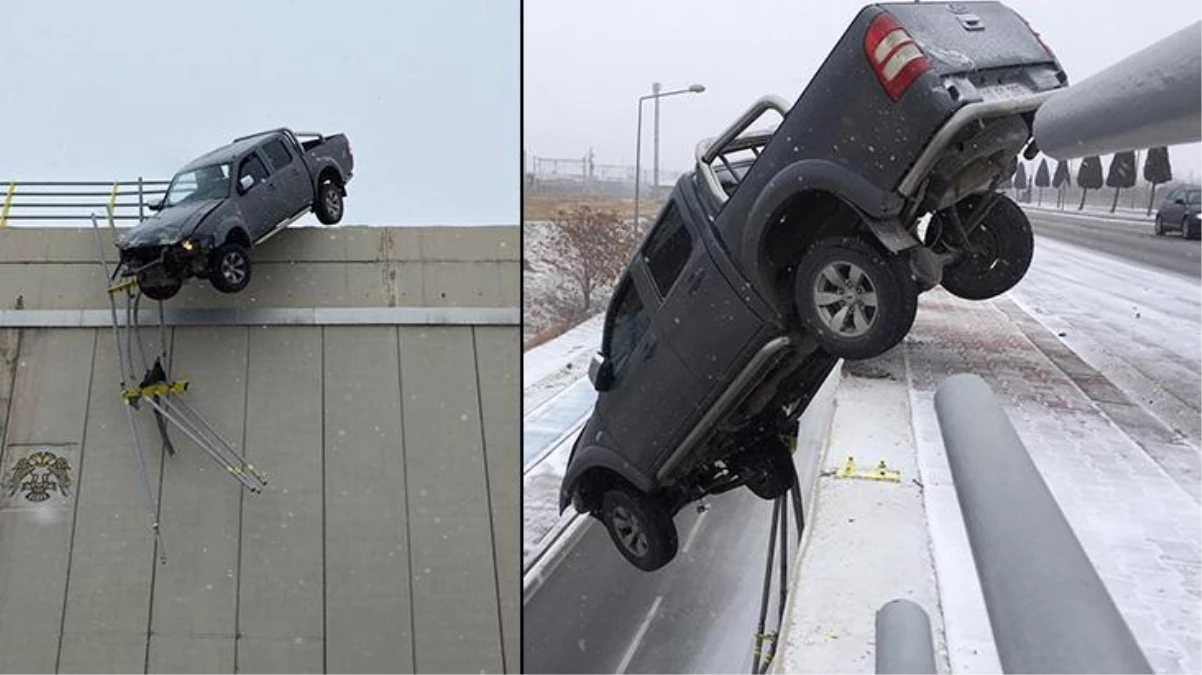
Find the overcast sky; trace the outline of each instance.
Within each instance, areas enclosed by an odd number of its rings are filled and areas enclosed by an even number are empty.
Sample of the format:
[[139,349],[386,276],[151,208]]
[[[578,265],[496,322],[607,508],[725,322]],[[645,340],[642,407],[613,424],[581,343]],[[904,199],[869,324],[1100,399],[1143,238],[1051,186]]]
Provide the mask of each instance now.
[[[818,2],[798,0],[663,0],[652,3],[630,0],[567,2],[560,0],[526,0],[524,4],[524,151],[530,156],[580,158],[592,147],[598,164],[634,164],[637,97],[650,92],[652,82],[658,80],[668,89],[682,88],[696,82],[706,86],[707,92],[661,99],[661,167],[678,170],[691,169],[693,148],[699,140],[716,135],[761,94],[775,93],[794,101],[865,1],[857,0]],[[1055,52],[1073,83],[1194,22],[1202,15],[1198,0],[1084,1],[1008,0],[1007,4],[1026,18]],[[1199,144],[1170,149],[1175,176],[1202,175]],[[643,163],[651,167],[651,102],[645,103]]]
[[208,0],[193,2],[19,0],[4,3],[0,15],[0,61],[4,79],[0,120],[0,180],[101,180],[168,177],[186,162],[241,135],[279,126],[349,135],[356,162],[344,222],[354,224],[517,224],[519,196],[519,0],[460,0],[433,2],[332,2],[328,0]]

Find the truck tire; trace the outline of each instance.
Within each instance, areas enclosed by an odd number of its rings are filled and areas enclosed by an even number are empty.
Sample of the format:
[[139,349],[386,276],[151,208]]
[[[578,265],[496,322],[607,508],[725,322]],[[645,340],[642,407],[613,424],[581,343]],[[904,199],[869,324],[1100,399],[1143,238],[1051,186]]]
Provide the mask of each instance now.
[[819,240],[803,256],[796,273],[794,289],[795,301],[801,324],[831,356],[849,359],[866,359],[882,354],[902,340],[913,324],[917,307],[917,289],[907,263],[900,257],[880,251],[864,240],[852,237],[836,237]]
[[165,301],[175,296],[183,286],[183,280],[176,280],[154,284],[145,283],[139,279],[138,285],[140,290],[143,295],[152,300],[159,301]]
[[315,208],[315,212],[319,221],[325,225],[337,224],[342,219],[344,208],[342,189],[340,183],[334,179],[327,179],[320,182]]
[[619,483],[610,487],[602,497],[602,520],[619,552],[632,564],[641,570],[650,572],[663,567],[675,557],[678,549],[677,532],[672,517],[661,501],[624,483]]
[[235,293],[241,291],[249,284],[252,274],[252,267],[249,254],[246,248],[235,242],[227,242],[213,251],[210,257],[209,279],[214,288],[223,293]]
[[[980,224],[968,235],[970,243],[979,250],[974,253],[967,252],[943,269],[942,285],[949,292],[964,299],[979,300],[995,297],[1014,287],[1025,275],[1032,260],[1034,244],[1030,222],[1023,210],[1008,197],[1001,194]],[[966,222],[981,198],[972,195],[951,208],[959,209],[961,220]]]

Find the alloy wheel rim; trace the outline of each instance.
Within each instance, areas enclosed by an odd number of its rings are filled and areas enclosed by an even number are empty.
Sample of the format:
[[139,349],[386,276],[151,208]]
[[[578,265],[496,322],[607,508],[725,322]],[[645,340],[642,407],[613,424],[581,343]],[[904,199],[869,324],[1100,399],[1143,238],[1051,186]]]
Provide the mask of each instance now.
[[331,215],[336,216],[340,213],[341,207],[341,196],[336,188],[331,187],[327,189],[325,200],[327,210]]
[[245,262],[240,254],[230,251],[223,257],[221,265],[221,271],[224,279],[231,284],[239,284],[245,277]]
[[623,546],[629,551],[638,557],[643,557],[649,548],[647,537],[638,519],[633,513],[623,506],[616,506],[613,511],[612,518],[614,527]]
[[868,275],[856,264],[845,261],[833,261],[823,268],[814,283],[813,300],[819,317],[827,329],[842,337],[850,338],[860,336],[867,332],[875,322],[878,309],[877,291]]

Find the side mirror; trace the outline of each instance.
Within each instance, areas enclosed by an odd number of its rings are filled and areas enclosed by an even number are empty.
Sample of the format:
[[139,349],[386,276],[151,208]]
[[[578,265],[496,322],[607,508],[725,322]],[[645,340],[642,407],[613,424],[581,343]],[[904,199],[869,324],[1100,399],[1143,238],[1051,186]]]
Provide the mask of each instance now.
[[253,176],[249,175],[243,175],[239,180],[239,184],[240,192],[244,193],[250,189],[254,184],[254,180]]
[[1174,203],[1180,205],[1185,205],[1186,202],[1184,197],[1178,197],[1174,199]]
[[612,362],[605,358],[599,354],[595,354],[590,362],[589,373],[589,377],[596,391],[601,392],[607,391],[612,387],[613,381],[613,373]]
[[145,204],[146,208],[153,212],[158,212],[163,208],[164,204],[164,199],[159,199],[148,202]]

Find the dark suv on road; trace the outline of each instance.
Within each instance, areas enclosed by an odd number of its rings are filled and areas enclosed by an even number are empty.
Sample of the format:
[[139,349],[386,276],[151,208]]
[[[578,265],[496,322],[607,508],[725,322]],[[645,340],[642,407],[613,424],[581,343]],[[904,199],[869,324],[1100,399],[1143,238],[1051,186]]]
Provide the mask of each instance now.
[[1199,239],[1202,234],[1199,218],[1200,207],[1202,207],[1202,189],[1197,186],[1176,188],[1168,194],[1158,209],[1155,221],[1155,234],[1159,236],[1171,231],[1179,233],[1181,237],[1188,239]]
[[[888,350],[903,338],[914,320],[918,294],[939,284],[961,298],[984,299],[1007,291],[1024,276],[1034,248],[1030,225],[1022,210],[995,189],[1014,170],[1016,154],[1035,155],[1030,129],[1036,109],[1068,80],[1054,56],[1020,16],[998,3],[920,3],[871,5],[862,9],[792,108],[773,96],[761,99],[720,136],[697,147],[695,170],[681,178],[616,287],[605,321],[601,350],[590,370],[599,400],[576,442],[561,488],[561,510],[570,505],[603,520],[620,552],[640,569],[653,570],[667,563],[677,552],[673,515],[690,501],[745,485],[765,500],[783,495],[796,479],[789,447],[799,417],[839,358],[865,359]],[[773,132],[747,131],[768,111],[784,118]]]

